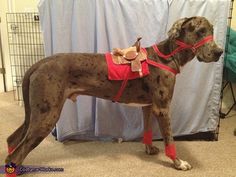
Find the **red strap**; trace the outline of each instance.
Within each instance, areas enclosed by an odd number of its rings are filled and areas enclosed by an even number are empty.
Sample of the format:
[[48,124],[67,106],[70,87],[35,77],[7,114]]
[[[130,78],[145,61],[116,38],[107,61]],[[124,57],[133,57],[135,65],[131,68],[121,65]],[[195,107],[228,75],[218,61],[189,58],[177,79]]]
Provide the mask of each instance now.
[[[166,70],[170,72],[171,72],[176,75],[177,73],[178,75],[179,71],[177,71],[174,69],[166,65],[159,63],[156,62],[147,58],[146,61],[147,63],[153,66],[157,67],[161,69]],[[147,54],[147,50],[145,48],[141,48],[141,50]],[[158,51],[159,51],[157,47],[155,46]]]
[[114,102],[118,102],[123,92],[127,85],[128,79],[128,72],[125,81],[124,79],[119,90],[117,94],[113,99]]
[[[191,49],[194,53],[195,51],[196,50],[192,48],[195,46],[191,45],[190,45],[178,40],[176,40],[176,44],[180,46],[176,49],[180,49],[179,50],[178,52],[185,49]],[[172,56],[177,53],[174,53],[170,56]]]
[[151,145],[152,143],[152,130],[151,130],[144,132],[143,138],[143,142],[144,144]]
[[16,147],[8,147],[8,154],[10,154],[14,151]]
[[164,54],[160,51],[156,45],[153,45],[153,48],[154,50],[158,55],[159,56],[165,59],[167,59],[179,52],[186,49],[190,49],[195,53],[197,49],[198,48],[206,43],[211,41],[213,40],[213,36],[211,35],[206,37],[205,38],[193,45],[184,43],[184,42],[177,40],[176,39],[176,43],[179,47],[177,48],[169,54]]
[[176,158],[176,151],[175,144],[168,144],[170,145],[166,145],[165,148],[165,154],[170,158],[173,160],[177,159]]
[[213,40],[213,36],[212,35],[205,37],[205,38],[194,45],[193,48],[197,49],[198,48],[208,42],[212,41]]
[[165,59],[167,59],[174,55],[180,51],[184,49],[181,47],[181,46],[177,48],[169,54],[167,54],[167,55],[162,53],[158,48],[156,45],[154,45],[152,46],[154,50],[158,55],[159,56]]
[[159,68],[173,73],[175,75],[179,73],[179,72],[172,68],[166,65],[159,63],[156,62],[152,60],[148,59],[147,60],[146,59],[147,63],[151,65]]
[[213,36],[212,35],[205,37],[205,38],[193,45],[190,45],[185,43],[178,40],[176,40],[176,44],[177,44],[183,49],[187,49],[189,48],[195,53],[197,49],[198,48],[208,42],[213,40]]
[[146,48],[141,48],[142,51],[147,54],[147,52]]

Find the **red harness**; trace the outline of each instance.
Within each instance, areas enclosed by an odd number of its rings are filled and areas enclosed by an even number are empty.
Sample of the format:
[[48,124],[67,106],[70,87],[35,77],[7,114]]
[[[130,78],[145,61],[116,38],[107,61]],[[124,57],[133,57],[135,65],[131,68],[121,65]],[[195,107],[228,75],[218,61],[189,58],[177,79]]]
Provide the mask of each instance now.
[[[176,39],[176,43],[179,47],[177,48],[169,54],[165,55],[166,54],[161,53],[157,46],[155,45],[152,46],[157,55],[165,59],[167,59],[179,52],[186,49],[191,49],[193,53],[196,53],[196,50],[201,46],[208,42],[213,40],[213,36],[212,35],[205,37],[205,38],[193,45],[184,43],[184,42],[177,40]],[[163,70],[169,71],[175,75],[179,73],[180,72],[166,65],[159,63],[156,62],[147,58],[143,63],[145,62],[150,65],[154,66]],[[114,102],[118,102],[124,90],[125,89],[130,76],[129,77],[129,73],[127,73],[127,74],[121,85],[121,86],[117,94],[114,98],[113,100]],[[142,48],[142,49],[147,55],[147,52],[145,48]]]

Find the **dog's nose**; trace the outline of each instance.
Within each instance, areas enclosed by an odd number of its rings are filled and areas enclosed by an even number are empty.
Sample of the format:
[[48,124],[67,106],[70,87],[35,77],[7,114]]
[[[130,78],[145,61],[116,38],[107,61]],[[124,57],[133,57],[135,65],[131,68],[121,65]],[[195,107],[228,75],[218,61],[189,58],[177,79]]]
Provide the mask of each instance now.
[[223,51],[222,49],[218,49],[214,51],[214,55],[217,57],[220,57],[222,55]]

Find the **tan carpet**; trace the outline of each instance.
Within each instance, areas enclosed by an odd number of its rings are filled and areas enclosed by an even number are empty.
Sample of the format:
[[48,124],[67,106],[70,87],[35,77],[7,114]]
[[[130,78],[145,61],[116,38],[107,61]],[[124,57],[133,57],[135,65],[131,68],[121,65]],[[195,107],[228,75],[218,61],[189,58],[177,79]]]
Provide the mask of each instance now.
[[[63,144],[58,142],[50,135],[30,154],[24,162],[25,165],[32,165],[56,167],[61,167],[65,169],[63,173],[46,173],[22,175],[28,177],[60,176],[67,177],[75,177],[79,176],[88,177],[144,177],[215,177],[236,177],[236,138],[233,134],[233,131],[236,126],[236,112],[234,111],[231,116],[221,121],[219,141],[215,142],[197,141],[193,142],[177,141],[177,151],[180,157],[192,164],[193,169],[186,172],[178,171],[173,168],[170,160],[164,156],[162,142],[153,142],[160,148],[161,152],[155,156],[145,156],[143,144],[139,143],[128,142],[119,144],[110,142],[68,142]],[[0,164],[3,165],[7,152],[5,139],[23,122],[23,108],[18,106],[16,101],[14,102],[12,93],[0,93]]]

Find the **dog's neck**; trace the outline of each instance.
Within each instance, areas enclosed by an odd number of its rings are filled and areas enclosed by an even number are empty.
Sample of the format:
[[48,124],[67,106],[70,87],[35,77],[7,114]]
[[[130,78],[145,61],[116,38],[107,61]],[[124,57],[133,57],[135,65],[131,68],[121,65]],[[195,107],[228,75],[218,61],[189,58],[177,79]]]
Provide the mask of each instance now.
[[[186,49],[186,50],[181,51],[173,56],[169,59],[167,60],[175,60],[178,64],[178,65],[182,67],[187,63],[193,59],[195,55],[194,54],[190,49]],[[172,40],[168,38],[169,39],[167,39],[163,41],[158,44],[157,45],[157,46],[160,51],[161,52],[166,55],[170,54],[171,52],[175,50],[178,46],[175,42],[175,41]]]

